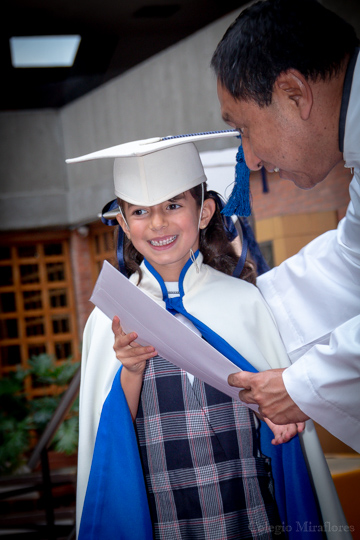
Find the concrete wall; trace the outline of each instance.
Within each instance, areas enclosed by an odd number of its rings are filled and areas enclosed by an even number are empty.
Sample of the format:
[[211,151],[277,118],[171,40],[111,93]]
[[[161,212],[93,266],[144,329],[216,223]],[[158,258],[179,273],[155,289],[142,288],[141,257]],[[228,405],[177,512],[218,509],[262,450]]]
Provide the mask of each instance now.
[[[213,51],[226,29],[235,17],[236,12],[218,21],[58,111],[51,110],[24,112],[9,112],[0,114],[1,159],[0,216],[0,231],[50,226],[74,226],[94,220],[104,204],[113,198],[112,171],[112,159],[75,165],[65,165],[65,159],[131,140],[156,136],[222,129],[227,128],[221,120],[217,98],[215,78],[209,66]],[[199,144],[199,150],[219,149],[231,146],[228,139]]]
[[50,225],[59,225],[68,222],[68,206],[67,202],[68,184],[67,173],[64,164],[63,136],[58,112],[53,110],[1,113],[0,118],[0,173],[1,185],[0,208],[0,228],[4,230]]
[[[131,140],[155,136],[213,130],[226,128],[220,117],[214,76],[209,67],[211,56],[218,42],[239,11],[237,10],[103,86],[58,111],[53,110],[8,112],[0,114],[0,230],[10,230],[60,226],[74,226],[94,220],[104,204],[113,197],[111,160],[65,166],[65,159]],[[320,0],[325,4],[352,22],[360,34],[360,1],[353,0]],[[200,152],[236,146],[236,140],[232,143],[227,139],[198,144]]]

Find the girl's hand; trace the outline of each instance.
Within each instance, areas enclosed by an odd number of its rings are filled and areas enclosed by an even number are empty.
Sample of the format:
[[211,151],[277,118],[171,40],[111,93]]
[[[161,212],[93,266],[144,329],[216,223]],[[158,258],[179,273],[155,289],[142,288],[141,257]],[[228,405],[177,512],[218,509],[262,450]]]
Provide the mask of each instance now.
[[138,409],[144,371],[146,366],[146,361],[157,354],[153,346],[149,346],[143,347],[136,342],[137,334],[134,332],[127,334],[124,333],[121,327],[119,318],[115,316],[112,323],[112,329],[114,333],[115,340],[113,346],[117,359],[122,363],[123,367],[120,378],[122,388],[126,398],[133,421],[135,421]]
[[125,369],[134,374],[142,374],[146,365],[146,361],[157,354],[153,346],[146,346],[144,347],[135,342],[138,336],[135,332],[125,334],[121,326],[119,318],[115,316],[112,323],[112,329],[114,333],[115,339],[113,347],[117,358],[122,364]]
[[264,417],[263,419],[272,431],[275,437],[272,441],[271,441],[273,445],[277,445],[288,442],[288,441],[299,433],[303,432],[305,428],[305,422],[293,423],[292,424],[280,425],[275,424],[268,419]]

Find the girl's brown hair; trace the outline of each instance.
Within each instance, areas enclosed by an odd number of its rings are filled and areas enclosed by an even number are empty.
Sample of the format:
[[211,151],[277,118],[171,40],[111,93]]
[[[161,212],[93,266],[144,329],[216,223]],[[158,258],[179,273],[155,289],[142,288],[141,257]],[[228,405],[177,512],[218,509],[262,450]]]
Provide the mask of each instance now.
[[[216,202],[216,209],[207,227],[200,230],[199,249],[202,254],[204,259],[204,263],[228,275],[232,275],[239,258],[232,244],[227,236],[218,204]],[[141,271],[140,267],[143,257],[135,248],[130,240],[124,234],[124,262],[129,275],[139,272],[139,283],[141,280]],[[253,284],[256,282],[256,265],[251,259],[248,253],[240,278]],[[201,184],[189,190],[200,209],[202,200],[202,187]],[[216,201],[212,194],[208,192],[204,182],[204,199],[212,198]],[[124,213],[122,201],[118,198],[118,203]]]

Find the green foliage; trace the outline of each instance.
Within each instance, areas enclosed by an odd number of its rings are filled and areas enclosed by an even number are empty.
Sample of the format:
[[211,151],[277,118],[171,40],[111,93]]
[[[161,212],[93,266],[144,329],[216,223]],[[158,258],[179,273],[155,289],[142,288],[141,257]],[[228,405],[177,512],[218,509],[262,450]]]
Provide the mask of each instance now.
[[[28,362],[29,368],[25,370],[21,368],[0,380],[0,475],[9,474],[13,472],[26,462],[27,454],[30,450],[31,438],[34,433],[38,439],[50,420],[63,394],[56,396],[45,396],[27,401],[24,386],[24,379],[30,374],[34,384],[44,386],[52,385],[65,386],[69,383],[79,366],[79,363],[74,363],[70,359],[60,365],[56,365],[53,357],[46,354],[32,357]],[[66,418],[60,426],[52,443],[52,448],[57,451],[69,454],[76,452],[78,439],[78,400],[75,401]]]
[[61,424],[54,438],[54,446],[57,451],[69,455],[74,452],[74,446],[78,447],[77,445],[79,430],[78,416],[73,416],[66,421]]
[[28,448],[30,443],[29,424],[26,418],[20,421],[14,418],[6,417],[1,412],[0,425],[0,474],[8,474],[22,465],[24,461],[24,453]]
[[37,381],[45,385],[49,385],[54,384],[60,386],[66,385],[72,378],[78,367],[78,363],[71,362],[70,360],[60,365],[56,365],[52,356],[45,354],[40,354],[40,355],[31,357],[28,362],[29,366],[29,370],[28,370]]

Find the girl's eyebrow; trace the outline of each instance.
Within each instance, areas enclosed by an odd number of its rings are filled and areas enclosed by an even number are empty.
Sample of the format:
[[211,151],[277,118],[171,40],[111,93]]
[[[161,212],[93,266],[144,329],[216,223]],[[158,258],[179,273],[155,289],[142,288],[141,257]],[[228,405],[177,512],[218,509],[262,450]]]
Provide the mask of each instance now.
[[145,205],[141,205],[135,204],[127,203],[127,206],[128,210],[134,207],[145,207]]
[[182,194],[177,195],[167,201],[171,202],[175,202],[181,199],[184,199],[185,198],[185,194],[184,193],[180,193]]
[[[185,193],[180,193],[180,194],[175,196],[167,201],[168,202],[175,202],[177,201],[185,198]],[[128,210],[129,210],[134,207],[140,207],[144,208],[148,207],[146,205],[142,205],[127,203],[127,206]]]

